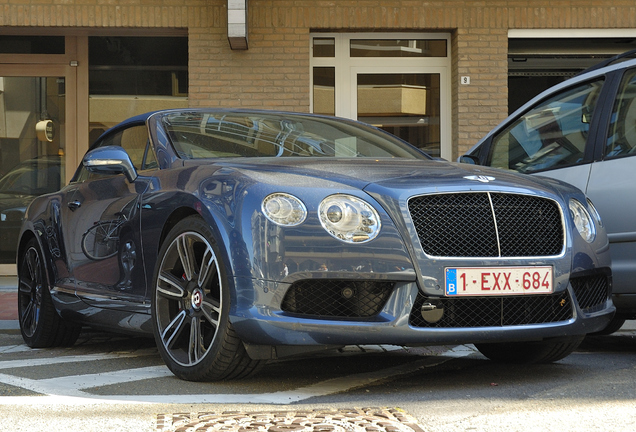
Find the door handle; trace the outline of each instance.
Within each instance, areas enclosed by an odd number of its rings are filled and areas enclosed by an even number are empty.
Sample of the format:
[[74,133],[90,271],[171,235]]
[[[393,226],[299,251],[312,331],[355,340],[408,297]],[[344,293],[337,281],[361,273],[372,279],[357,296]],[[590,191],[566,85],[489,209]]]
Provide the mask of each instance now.
[[72,202],[68,202],[67,206],[73,211],[75,210],[81,206],[81,202],[77,201],[70,201]]

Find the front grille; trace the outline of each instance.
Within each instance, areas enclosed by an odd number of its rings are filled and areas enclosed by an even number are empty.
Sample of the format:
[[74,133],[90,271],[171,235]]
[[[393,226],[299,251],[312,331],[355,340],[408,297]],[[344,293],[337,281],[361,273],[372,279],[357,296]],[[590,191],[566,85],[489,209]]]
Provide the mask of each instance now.
[[[556,322],[565,321],[573,317],[573,310],[569,295],[565,291],[549,295],[537,295],[486,297],[447,298],[428,298],[419,292],[410,315],[409,322],[412,327],[441,328],[456,328],[493,327]],[[434,307],[434,311],[422,314],[422,307],[425,303],[430,308]]]
[[564,235],[562,218],[559,204],[549,199],[532,196],[502,193],[485,193],[438,194],[413,197],[408,201],[409,211],[423,250],[428,256],[443,257],[527,257],[556,256],[562,253],[564,246]]
[[284,297],[281,308],[285,312],[316,317],[337,318],[369,318],[378,314],[386,303],[394,287],[395,282],[377,281],[355,281],[324,279],[303,280],[293,283]]
[[584,311],[588,312],[592,310],[596,307],[603,306],[611,295],[611,284],[609,274],[601,273],[603,274],[595,274],[571,278],[571,283],[580,308]]

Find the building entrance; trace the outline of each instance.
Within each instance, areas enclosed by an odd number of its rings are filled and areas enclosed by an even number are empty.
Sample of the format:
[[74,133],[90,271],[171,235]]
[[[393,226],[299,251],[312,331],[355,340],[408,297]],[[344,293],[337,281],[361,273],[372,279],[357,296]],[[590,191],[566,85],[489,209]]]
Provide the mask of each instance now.
[[36,65],[1,65],[0,71],[0,274],[15,274],[15,258],[21,221],[27,206],[36,196],[59,190],[67,181],[67,156],[75,151],[69,151],[68,143],[73,141],[68,135],[67,118],[74,116],[72,104],[67,103],[69,94],[69,83],[73,86],[72,68],[64,66]]

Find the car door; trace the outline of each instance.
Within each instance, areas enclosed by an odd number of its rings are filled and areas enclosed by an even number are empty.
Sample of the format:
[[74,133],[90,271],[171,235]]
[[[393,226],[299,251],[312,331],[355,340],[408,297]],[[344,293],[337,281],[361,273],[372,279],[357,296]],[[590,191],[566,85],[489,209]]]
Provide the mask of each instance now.
[[478,155],[480,164],[507,169],[529,174],[540,173],[547,176],[572,180],[585,188],[589,166],[582,169],[576,168],[592,162],[594,154],[594,144],[597,132],[597,123],[602,113],[596,107],[603,88],[604,79],[600,78],[589,82],[581,83],[565,89],[556,94],[542,100],[494,132],[474,153]]
[[636,228],[636,167],[636,68],[625,71],[613,102],[606,133],[603,140],[599,140],[597,154],[601,159],[591,165],[586,192],[598,209],[608,233],[611,245],[612,265],[614,284],[614,293],[618,294],[617,303],[621,302],[620,294],[634,291],[636,284]]
[[[142,178],[130,183],[123,174],[111,175],[94,175],[81,167],[72,193],[67,194],[68,200],[66,206],[71,210],[65,228],[65,236],[71,269],[75,282],[77,295],[89,303],[108,308],[122,308],[142,311],[146,309],[142,304],[145,298],[146,283],[141,248],[140,201],[148,183]],[[127,151],[137,169],[141,170],[148,141],[147,128],[143,125],[136,125],[105,137],[97,146],[120,145]]]

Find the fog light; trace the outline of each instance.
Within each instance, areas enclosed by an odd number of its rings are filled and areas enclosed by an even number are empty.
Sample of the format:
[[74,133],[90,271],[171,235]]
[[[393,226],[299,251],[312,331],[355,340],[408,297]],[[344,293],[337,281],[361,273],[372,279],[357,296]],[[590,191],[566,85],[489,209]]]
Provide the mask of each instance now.
[[348,287],[345,287],[341,292],[342,297],[346,299],[349,299],[353,297],[355,293],[355,292],[352,288]]
[[426,322],[431,323],[435,323],[441,320],[444,313],[444,309],[432,303],[424,303],[421,308],[421,313],[422,317]]

